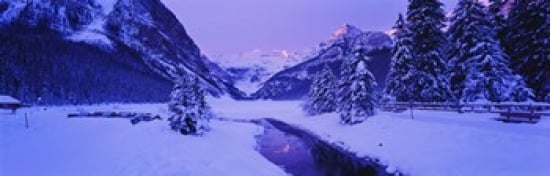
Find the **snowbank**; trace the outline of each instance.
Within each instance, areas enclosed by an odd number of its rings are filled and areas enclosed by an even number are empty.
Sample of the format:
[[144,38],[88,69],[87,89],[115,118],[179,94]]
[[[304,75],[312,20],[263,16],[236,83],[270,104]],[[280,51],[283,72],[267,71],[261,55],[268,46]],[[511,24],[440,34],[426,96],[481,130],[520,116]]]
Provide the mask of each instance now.
[[314,117],[306,117],[299,107],[300,102],[273,102],[269,101],[241,102],[213,101],[214,110],[228,118],[249,118],[247,119],[270,117],[276,118],[312,131],[326,140],[345,147],[361,156],[367,156],[380,159],[382,163],[390,166],[389,170],[399,170],[407,174],[432,176],[449,175],[548,175],[550,159],[550,120],[544,116],[538,124],[520,124],[504,123],[493,120],[498,115],[494,114],[461,114],[449,112],[415,111],[413,120],[408,111],[401,113],[390,113],[382,112],[361,124],[354,126],[344,126],[339,124],[338,114],[330,114]]
[[[93,119],[79,118],[69,119],[65,117],[68,112],[108,110],[121,111],[130,111],[160,113],[165,117],[166,105],[103,105],[91,107],[67,107],[22,109],[16,116],[0,111],[0,175],[16,175],[20,176],[33,175],[115,175],[119,176],[156,175],[233,175],[237,176],[250,175],[285,175],[284,171],[264,158],[255,150],[256,144],[254,135],[262,133],[262,128],[251,124],[212,121],[213,131],[202,137],[195,137],[183,136],[170,131],[166,121],[155,121],[132,126],[127,119]],[[24,114],[29,114],[30,128],[25,130]]]
[[21,103],[20,101],[10,96],[8,96],[0,95],[0,103],[4,103],[17,104]]

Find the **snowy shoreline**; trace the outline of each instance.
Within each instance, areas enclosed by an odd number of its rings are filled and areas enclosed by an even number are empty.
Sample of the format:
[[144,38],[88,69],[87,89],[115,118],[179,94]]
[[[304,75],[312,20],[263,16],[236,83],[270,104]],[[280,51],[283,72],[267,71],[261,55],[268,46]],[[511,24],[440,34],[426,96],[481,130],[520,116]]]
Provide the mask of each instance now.
[[[150,112],[165,117],[166,110],[166,104],[152,104],[130,105],[117,104],[118,105],[76,106],[29,108],[22,109],[15,115],[5,111],[0,112],[0,175],[14,175],[23,176],[40,175],[51,176],[78,175],[86,176],[105,175],[135,176],[140,175],[231,175],[235,176],[252,175],[280,176],[286,174],[282,169],[271,163],[255,150],[257,146],[255,136],[263,133],[262,127],[251,124],[215,121],[211,121],[212,131],[201,137],[183,136],[170,130],[167,121],[158,121],[146,122],[133,126],[128,119],[86,118],[71,119],[67,118],[67,112],[77,112],[81,110],[92,111],[117,111]],[[24,113],[28,115],[30,125],[29,129],[25,129]]]
[[[258,145],[255,136],[263,133],[262,127],[250,124],[213,120],[211,124],[213,130],[202,137],[184,137],[170,130],[166,121],[143,122],[133,127],[127,119],[67,119],[67,113],[81,110],[94,111],[98,110],[115,111],[149,112],[166,117],[167,109],[166,104],[148,104],[132,105],[117,104],[111,105],[47,107],[26,108],[13,115],[6,111],[0,112],[0,165],[0,175],[171,175],[175,174],[196,175],[286,175],[283,169],[270,162],[257,151]],[[242,120],[273,118],[309,131],[328,142],[339,146],[362,157],[366,156],[380,160],[381,164],[389,165],[388,172],[399,171],[409,175],[544,175],[550,171],[546,164],[550,162],[550,137],[550,121],[545,116],[536,124],[524,124],[504,123],[493,120],[496,114],[462,114],[446,112],[415,111],[415,119],[410,119],[408,112],[402,113],[380,112],[359,125],[349,126],[340,125],[338,114],[329,114],[313,117],[307,117],[300,108],[301,101],[237,101],[225,99],[209,99],[215,113],[223,118]],[[25,130],[24,113],[29,115],[30,128]]]
[[[398,170],[406,174],[435,176],[442,175],[546,175],[550,170],[547,166],[550,161],[550,154],[547,150],[550,146],[550,137],[545,134],[550,134],[550,122],[547,117],[543,117],[537,124],[524,124],[504,123],[493,120],[498,114],[485,114],[419,111],[415,111],[415,119],[410,119],[408,112],[400,113],[379,112],[376,116],[370,118],[361,124],[353,126],[340,125],[338,114],[329,114],[312,117],[307,117],[301,110],[299,101],[274,101],[232,102],[216,100],[211,103],[217,113],[227,118],[233,118],[246,117],[250,119],[271,117],[310,131],[327,141],[338,145],[358,155],[379,159],[385,165],[389,165],[388,172]],[[239,109],[233,107],[249,107],[245,109]]]

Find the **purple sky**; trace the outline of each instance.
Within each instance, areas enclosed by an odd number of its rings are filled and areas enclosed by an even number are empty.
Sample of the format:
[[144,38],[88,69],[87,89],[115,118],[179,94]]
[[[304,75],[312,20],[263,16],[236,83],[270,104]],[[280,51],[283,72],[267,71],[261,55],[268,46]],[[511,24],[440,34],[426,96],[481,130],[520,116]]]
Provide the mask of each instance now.
[[[203,52],[210,55],[215,54],[230,54],[257,49],[267,50],[278,49],[300,50],[312,47],[324,40],[340,26],[345,23],[356,26],[364,30],[385,31],[392,27],[399,12],[405,12],[408,0],[162,0],[177,16],[184,25],[191,36],[199,46]],[[456,5],[457,0],[441,0],[446,5],[445,9],[449,11]]]

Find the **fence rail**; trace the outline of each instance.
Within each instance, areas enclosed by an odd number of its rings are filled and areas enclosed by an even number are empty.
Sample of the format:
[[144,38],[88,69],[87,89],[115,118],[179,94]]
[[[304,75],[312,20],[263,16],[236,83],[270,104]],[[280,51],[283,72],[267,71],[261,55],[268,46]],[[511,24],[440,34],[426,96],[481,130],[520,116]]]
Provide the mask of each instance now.
[[380,103],[379,105],[380,109],[388,111],[411,110],[421,110],[453,111],[463,113],[463,112],[484,113],[498,113],[504,116],[506,115],[510,116],[510,114],[523,114],[533,116],[550,116],[550,103],[530,102],[510,102],[496,103],[492,102],[484,103],[460,103],[438,102],[392,102],[390,103]]

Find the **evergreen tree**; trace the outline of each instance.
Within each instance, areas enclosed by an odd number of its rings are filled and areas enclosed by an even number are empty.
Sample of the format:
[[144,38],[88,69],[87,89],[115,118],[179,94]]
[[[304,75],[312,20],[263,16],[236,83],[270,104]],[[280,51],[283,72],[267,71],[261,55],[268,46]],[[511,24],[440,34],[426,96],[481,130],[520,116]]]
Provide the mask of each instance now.
[[200,83],[198,78],[194,76],[193,77],[187,76],[182,76],[177,81],[171,95],[171,100],[169,104],[169,109],[171,113],[171,117],[169,118],[171,130],[172,129],[185,135],[190,134],[201,134],[207,130],[208,130],[208,120],[211,116],[210,109],[204,99],[204,92],[200,86]]
[[309,91],[307,100],[305,104],[304,109],[309,115],[316,115],[320,114],[333,112],[336,110],[335,89],[335,77],[332,71],[329,66],[325,64],[325,65],[321,73],[317,75],[314,79]]
[[506,21],[505,14],[503,14],[503,9],[505,4],[507,0],[489,0],[489,6],[488,8],[489,14],[493,20],[494,24],[494,28],[496,36],[496,39],[501,43],[503,43],[502,39],[503,40],[506,34]]
[[495,39],[494,24],[482,5],[475,0],[460,0],[458,5],[454,12],[449,29],[450,52],[452,57],[449,62],[451,69],[451,79],[453,91],[456,97],[462,102],[487,101],[497,102],[508,101],[525,101],[529,99],[530,91],[526,88],[522,78],[514,74],[510,67],[507,57],[500,47],[499,42]]
[[339,85],[338,96],[338,111],[341,117],[341,122],[345,124],[355,124],[360,123],[370,116],[374,116],[375,94],[374,89],[376,85],[375,79],[371,72],[368,70],[367,63],[368,57],[365,56],[363,50],[359,50],[345,60],[343,67],[348,69],[343,70]]
[[[7,94],[8,92],[8,80],[6,74],[7,74],[5,70],[7,69],[5,68],[7,64],[5,63],[5,59],[1,58],[3,59],[0,59],[0,94]],[[1,51],[0,54],[2,54]]]
[[407,21],[409,28],[412,32],[412,50],[414,51],[415,67],[410,79],[412,83],[407,88],[413,97],[411,97],[411,101],[426,102],[439,102],[450,101],[452,97],[449,86],[449,81],[447,77],[448,72],[445,58],[442,53],[442,48],[446,41],[445,36],[442,30],[444,26],[445,15],[441,3],[437,0],[410,0],[407,16]]
[[198,77],[195,77],[194,81],[193,82],[193,88],[196,99],[197,105],[197,111],[196,109],[198,119],[196,120],[198,124],[197,126],[199,127],[199,131],[209,131],[210,129],[209,125],[208,124],[211,118],[213,118],[214,114],[212,113],[211,108],[206,101],[206,91],[199,85],[201,85]]
[[350,67],[356,62],[355,56],[351,54],[347,54],[343,56],[343,59],[340,70],[340,78],[337,83],[336,87],[337,103],[338,103],[337,107],[337,111],[340,111],[341,107],[341,102],[346,101],[348,100],[343,99],[342,95],[347,94],[347,92],[349,92],[350,87],[348,83],[343,80],[349,80],[349,78],[354,72],[354,68]]
[[384,99],[388,98],[400,102],[410,101],[412,98],[409,92],[407,89],[411,83],[409,79],[412,74],[414,67],[415,67],[414,62],[412,47],[412,33],[408,28],[401,14],[400,13],[398,19],[394,28],[395,32],[395,42],[393,50],[393,56],[390,65],[390,70],[386,79],[386,86],[384,90]]
[[526,81],[528,86],[533,89],[537,101],[543,101],[545,97],[550,91],[550,87],[545,85],[550,81],[550,6],[550,1],[546,0],[516,0],[514,5],[511,10],[507,22],[508,30],[504,44],[507,53],[511,58],[515,70],[523,76]]
[[189,125],[184,121],[188,116],[187,112],[187,108],[192,106],[192,93],[189,86],[190,78],[187,76],[183,76],[176,80],[174,88],[170,96],[171,101],[169,103],[169,109],[171,113],[171,117],[168,119],[170,123],[169,123],[172,130],[181,132],[183,134],[187,134],[197,132],[194,124]]

